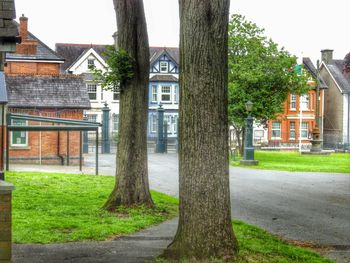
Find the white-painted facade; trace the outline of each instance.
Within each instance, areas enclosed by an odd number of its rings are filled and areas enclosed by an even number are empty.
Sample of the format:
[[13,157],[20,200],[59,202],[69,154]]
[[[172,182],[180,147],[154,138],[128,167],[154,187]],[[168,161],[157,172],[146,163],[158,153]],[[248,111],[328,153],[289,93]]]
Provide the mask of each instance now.
[[106,102],[110,110],[110,133],[117,133],[118,129],[119,119],[119,93],[108,90],[104,90],[98,82],[94,81],[91,75],[91,71],[89,68],[90,65],[94,65],[96,69],[104,71],[106,70],[107,66],[103,58],[92,48],[90,48],[77,59],[66,71],[73,74],[80,75],[85,74],[86,76],[90,75],[90,77],[86,77],[85,80],[91,104],[91,109],[86,111],[85,112],[86,116],[89,121],[94,121],[102,123],[102,109]]

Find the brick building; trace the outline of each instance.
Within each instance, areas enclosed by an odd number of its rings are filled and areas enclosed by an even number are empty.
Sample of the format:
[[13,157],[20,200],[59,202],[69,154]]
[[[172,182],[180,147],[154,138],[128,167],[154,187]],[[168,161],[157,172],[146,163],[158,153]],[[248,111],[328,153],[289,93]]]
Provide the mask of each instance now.
[[[310,80],[310,90],[305,94],[301,95],[293,94],[289,94],[287,99],[284,104],[284,111],[274,120],[270,120],[268,123],[268,138],[269,146],[290,149],[298,148],[300,143],[306,147],[311,146],[312,132],[313,129],[316,125],[316,95],[315,82]],[[327,87],[323,79],[320,79],[320,106],[319,110],[320,122],[320,129],[323,130],[324,102],[324,91]],[[317,70],[309,58],[303,58],[303,68],[308,71],[313,79],[316,79],[317,75]]]
[[[18,25],[22,42],[16,46],[16,53],[6,55],[6,65],[4,70],[6,75],[6,82],[8,97],[8,111],[12,113],[17,113],[48,117],[74,119],[83,120],[83,111],[90,108],[90,104],[86,87],[82,78],[74,75],[64,75],[60,74],[60,66],[64,63],[64,59],[28,31],[28,18],[22,16]],[[72,163],[78,163],[80,142],[79,132],[22,132],[18,131],[10,133],[9,157],[11,161],[22,162],[54,164],[61,163],[65,163],[68,154]],[[42,124],[30,121],[21,121],[17,120],[12,124],[21,125],[40,125]],[[67,137],[69,133],[69,147],[67,147]]]

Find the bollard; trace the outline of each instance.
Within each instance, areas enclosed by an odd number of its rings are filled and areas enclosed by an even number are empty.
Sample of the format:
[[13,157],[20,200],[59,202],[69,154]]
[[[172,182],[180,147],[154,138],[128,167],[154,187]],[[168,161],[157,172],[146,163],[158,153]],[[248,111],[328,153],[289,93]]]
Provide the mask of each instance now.
[[163,127],[164,115],[164,108],[162,108],[162,104],[159,104],[159,108],[157,108],[158,120],[158,133],[156,147],[156,153],[163,153],[165,152],[164,135],[163,131],[164,131]]
[[105,103],[104,106],[104,108],[102,108],[103,113],[102,116],[102,153],[107,154],[105,153],[110,153],[110,149],[109,126],[109,116],[110,110],[107,103]]

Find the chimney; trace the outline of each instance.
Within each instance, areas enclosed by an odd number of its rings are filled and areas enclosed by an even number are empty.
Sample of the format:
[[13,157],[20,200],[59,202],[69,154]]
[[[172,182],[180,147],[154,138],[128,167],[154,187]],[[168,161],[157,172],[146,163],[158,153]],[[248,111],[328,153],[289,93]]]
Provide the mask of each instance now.
[[36,55],[37,53],[37,49],[38,41],[34,39],[30,39],[28,38],[29,34],[28,29],[28,18],[23,15],[20,18],[20,32],[21,40],[22,42],[18,45],[16,47],[16,52],[17,54],[30,55]]
[[22,15],[19,20],[20,20],[20,35],[22,39],[22,41],[24,41],[28,39],[28,18],[23,15],[25,14],[22,14]]
[[333,59],[333,50],[329,49],[323,49],[325,50],[321,50],[321,61],[327,64],[331,63],[331,62]]

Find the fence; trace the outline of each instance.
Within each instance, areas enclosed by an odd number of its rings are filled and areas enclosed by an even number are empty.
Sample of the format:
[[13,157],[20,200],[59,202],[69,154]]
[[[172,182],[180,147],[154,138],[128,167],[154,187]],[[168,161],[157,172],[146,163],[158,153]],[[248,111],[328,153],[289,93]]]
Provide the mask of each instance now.
[[[166,152],[171,153],[176,153],[178,149],[178,140],[177,136],[175,137],[166,136],[166,140],[164,141],[165,145]],[[96,150],[96,146],[95,148],[96,143],[95,134],[93,133],[88,133],[87,139],[88,140],[84,142],[83,148],[85,149],[85,153],[94,153]],[[156,150],[157,138],[158,133],[152,133],[147,135],[147,148],[149,153],[154,153]],[[117,151],[118,134],[116,132],[112,132],[108,141],[108,142],[110,146],[110,153],[114,155]],[[99,153],[103,153],[102,148],[102,139],[100,135],[99,140]],[[169,135],[170,133],[166,134]]]

